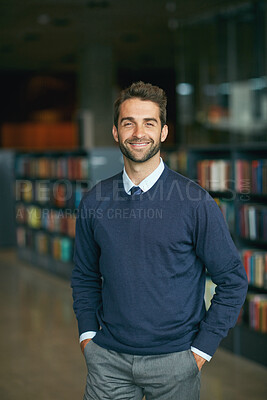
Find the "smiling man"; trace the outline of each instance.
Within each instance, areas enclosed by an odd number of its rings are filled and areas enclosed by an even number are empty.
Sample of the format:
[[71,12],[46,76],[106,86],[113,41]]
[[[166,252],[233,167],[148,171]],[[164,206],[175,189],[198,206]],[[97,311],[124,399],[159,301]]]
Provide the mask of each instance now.
[[[118,143],[124,158],[124,168],[122,172],[99,183],[84,196],[80,204],[77,216],[74,261],[75,265],[72,276],[74,307],[78,322],[81,349],[85,356],[88,372],[84,399],[141,400],[145,394],[147,400],[199,400],[201,368],[206,361],[210,361],[221,340],[235,323],[247,293],[247,281],[245,271],[218,206],[205,190],[192,181],[173,171],[160,158],[160,144],[166,140],[168,133],[166,122],[166,96],[161,88],[138,81],[122,92],[115,104],[113,134],[114,140]],[[211,306],[207,312],[204,305],[205,273],[206,268],[217,287]]]
[[[157,167],[159,163],[159,154],[161,143],[166,139],[168,132],[168,128],[166,124],[162,125],[159,113],[159,106],[155,103],[151,101],[144,102],[143,100],[137,98],[125,100],[121,105],[120,110],[120,118],[113,127],[113,133],[114,139],[118,142],[126,163],[128,159],[133,162],[137,162],[142,163],[152,159],[156,162]],[[128,163],[130,167],[132,163]]]

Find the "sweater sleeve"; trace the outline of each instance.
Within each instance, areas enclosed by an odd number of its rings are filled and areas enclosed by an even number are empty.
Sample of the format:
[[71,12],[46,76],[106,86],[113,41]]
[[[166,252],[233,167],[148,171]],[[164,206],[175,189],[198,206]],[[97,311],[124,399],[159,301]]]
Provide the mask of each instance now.
[[212,356],[216,350],[222,338],[226,337],[229,330],[235,325],[241,308],[245,300],[248,286],[246,273],[237,250],[233,242],[222,213],[216,203],[211,197],[207,197],[206,199],[200,202],[196,210],[195,241],[195,247],[197,256],[201,259],[210,275],[212,280],[217,286],[209,309],[200,324],[199,332],[191,345]]
[[76,222],[76,229],[74,255],[73,259],[74,263],[74,268],[72,272],[71,284],[73,296],[73,307],[78,321],[79,335],[87,331],[99,331],[99,325],[96,316],[97,309],[101,303],[101,292],[102,284],[101,275],[99,269],[99,265],[100,249],[94,238],[90,218],[88,211],[85,207],[82,200],[79,206]]

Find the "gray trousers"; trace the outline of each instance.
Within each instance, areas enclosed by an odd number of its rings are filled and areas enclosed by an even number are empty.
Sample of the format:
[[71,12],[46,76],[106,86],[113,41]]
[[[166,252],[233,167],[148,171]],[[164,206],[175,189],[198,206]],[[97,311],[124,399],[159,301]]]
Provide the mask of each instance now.
[[120,353],[100,347],[91,340],[87,345],[84,352],[88,371],[85,391],[84,400],[102,400],[106,399],[115,400],[142,400],[143,396],[148,400],[199,400],[200,386],[200,373],[191,350],[161,355],[139,356]]

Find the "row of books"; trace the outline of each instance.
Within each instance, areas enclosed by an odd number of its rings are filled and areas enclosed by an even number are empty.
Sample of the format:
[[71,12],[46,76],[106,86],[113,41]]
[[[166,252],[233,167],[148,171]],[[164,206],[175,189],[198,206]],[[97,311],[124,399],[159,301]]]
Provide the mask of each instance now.
[[251,205],[246,204],[239,207],[238,220],[237,229],[239,236],[250,239],[250,240],[267,241],[267,206],[255,204],[249,204]]
[[75,231],[76,219],[74,213],[70,213],[65,210],[58,210],[43,208],[36,206],[27,206],[21,202],[16,205],[16,219],[18,223],[27,225],[31,228],[38,229],[43,229],[48,231],[48,232],[64,234],[72,238],[76,237],[75,236]]
[[237,160],[235,163],[235,190],[240,193],[248,193],[263,194],[267,194],[267,159],[260,159],[258,160]]
[[201,186],[207,190],[212,191],[227,191],[230,187],[231,174],[230,161],[221,159],[219,160],[202,160],[197,162],[197,176],[198,182]]
[[245,268],[248,279],[248,283],[256,287],[263,288],[267,289],[267,252],[259,250],[251,249],[244,249],[241,253],[241,257],[243,264]]
[[28,248],[42,255],[48,255],[57,260],[60,260],[64,262],[71,262],[73,257],[73,240],[69,238],[64,237],[53,237],[43,232],[34,232],[23,227],[17,227],[17,242],[19,247],[24,248]]
[[247,295],[248,310],[249,320],[249,326],[253,329],[257,331],[259,331],[263,333],[267,333],[267,295],[261,294],[252,294],[252,293]]
[[77,183],[73,184],[69,181],[64,182],[60,181],[56,182],[39,181],[21,180],[16,180],[16,201],[23,201],[28,203],[35,202],[40,203],[40,205],[45,205],[53,207],[53,206],[60,207],[77,208],[83,196],[89,189],[89,184],[83,185]]
[[49,179],[56,178],[63,179],[61,178],[72,179],[89,179],[89,158],[82,156],[67,156],[53,157],[55,156],[47,157],[43,156],[39,157],[36,157],[24,155],[17,158],[16,168],[16,172],[18,176],[23,177],[40,178],[44,178]]

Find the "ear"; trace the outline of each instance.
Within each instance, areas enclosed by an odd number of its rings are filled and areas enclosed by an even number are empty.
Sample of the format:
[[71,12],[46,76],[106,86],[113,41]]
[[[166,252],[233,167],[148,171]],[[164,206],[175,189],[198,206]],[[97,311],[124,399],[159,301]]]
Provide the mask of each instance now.
[[115,125],[113,125],[112,132],[114,140],[117,142],[119,141],[118,138],[118,133],[117,129]]
[[166,125],[164,125],[162,129],[161,136],[161,142],[164,142],[166,139],[168,135],[168,126]]

